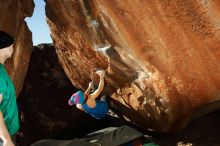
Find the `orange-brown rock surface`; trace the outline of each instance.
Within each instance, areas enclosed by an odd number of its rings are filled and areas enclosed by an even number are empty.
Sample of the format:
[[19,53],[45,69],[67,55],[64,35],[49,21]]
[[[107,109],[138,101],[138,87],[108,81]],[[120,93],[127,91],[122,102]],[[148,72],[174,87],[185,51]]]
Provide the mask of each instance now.
[[[59,59],[67,75],[75,86],[84,90],[90,80],[90,69],[98,67],[106,70],[106,84],[105,91],[113,97],[115,103],[119,108],[122,115],[127,119],[145,128],[151,128],[158,131],[165,132],[175,132],[180,130],[186,126],[193,118],[198,117],[219,108],[218,102],[220,98],[220,45],[219,41],[220,25],[220,2],[216,0],[211,1],[179,0],[95,0],[88,1],[77,0],[46,0],[46,12]],[[112,46],[106,50],[105,46]]]
[[16,40],[14,47],[14,52],[12,58],[6,62],[6,68],[10,75],[14,84],[16,89],[17,95],[21,92],[28,66],[33,44],[32,43],[32,34],[28,28],[26,22],[23,20],[27,17],[30,17],[33,13],[34,8],[34,4],[32,0],[1,0],[0,3],[0,30],[5,31],[14,36]]

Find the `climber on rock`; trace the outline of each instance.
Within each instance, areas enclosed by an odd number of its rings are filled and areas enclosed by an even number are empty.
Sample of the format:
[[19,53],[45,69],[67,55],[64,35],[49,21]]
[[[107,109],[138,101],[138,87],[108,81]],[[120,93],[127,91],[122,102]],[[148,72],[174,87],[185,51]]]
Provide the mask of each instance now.
[[14,38],[7,33],[2,31],[0,31],[0,146],[14,146],[13,141],[15,142],[14,137],[19,128],[19,123],[18,110],[16,100],[16,94],[14,86],[11,80],[4,67],[4,64],[6,60],[12,56],[13,50]]
[[97,119],[100,119],[104,117],[108,112],[108,105],[104,95],[100,100],[97,99],[100,95],[103,90],[104,86],[104,81],[105,71],[103,70],[98,70],[95,72],[99,75],[100,79],[99,85],[97,89],[93,92],[90,95],[90,91],[92,88],[94,83],[90,82],[89,85],[87,89],[84,93],[82,91],[78,91],[74,94],[71,97],[68,103],[71,106],[75,104],[77,108],[86,112],[87,113],[88,113]]

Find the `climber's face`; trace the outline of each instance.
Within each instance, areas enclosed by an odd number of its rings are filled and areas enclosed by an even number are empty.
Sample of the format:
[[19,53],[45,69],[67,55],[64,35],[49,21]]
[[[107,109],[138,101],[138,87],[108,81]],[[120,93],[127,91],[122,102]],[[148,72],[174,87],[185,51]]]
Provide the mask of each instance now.
[[6,59],[11,58],[11,57],[13,53],[14,48],[13,50],[13,43],[11,46],[1,49],[0,50],[0,56],[5,58]]

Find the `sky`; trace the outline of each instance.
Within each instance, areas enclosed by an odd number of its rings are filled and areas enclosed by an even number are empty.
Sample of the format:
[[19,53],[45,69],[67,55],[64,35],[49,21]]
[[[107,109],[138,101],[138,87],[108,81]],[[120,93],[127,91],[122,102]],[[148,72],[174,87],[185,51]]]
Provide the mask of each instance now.
[[31,18],[28,17],[25,19],[28,25],[30,30],[32,31],[33,43],[35,45],[37,45],[41,43],[52,43],[52,41],[50,35],[50,31],[46,21],[45,8],[45,4],[44,0],[34,0],[35,4],[35,7],[33,15]]

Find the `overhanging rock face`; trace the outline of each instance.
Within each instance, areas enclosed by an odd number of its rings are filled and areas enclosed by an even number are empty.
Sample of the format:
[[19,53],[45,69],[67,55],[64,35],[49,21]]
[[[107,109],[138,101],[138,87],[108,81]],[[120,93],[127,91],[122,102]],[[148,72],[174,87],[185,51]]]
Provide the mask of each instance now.
[[32,35],[30,31],[27,26],[26,22],[23,20],[27,17],[28,17],[32,16],[34,9],[34,4],[32,0],[4,0],[0,1],[0,29],[1,31],[5,31],[9,33],[15,37],[16,41],[14,47],[14,52],[11,60],[9,60],[6,64],[6,68],[10,75],[14,84],[16,89],[17,95],[21,92],[23,84],[28,67],[29,61],[31,54],[33,45],[32,42]]
[[46,0],[46,11],[48,23],[52,32],[52,37],[54,41],[60,61],[67,75],[75,86],[84,90],[90,80],[90,70],[93,68],[101,68],[106,70],[106,83],[105,92],[111,95],[120,110],[121,114],[127,119],[145,128],[151,128],[158,131],[165,132],[175,132],[180,130],[186,126],[193,118],[203,115],[219,108],[218,102],[220,98],[220,45],[219,41],[220,29],[220,2],[216,0],[212,1],[176,0],[93,0],[89,1],[77,0]]

